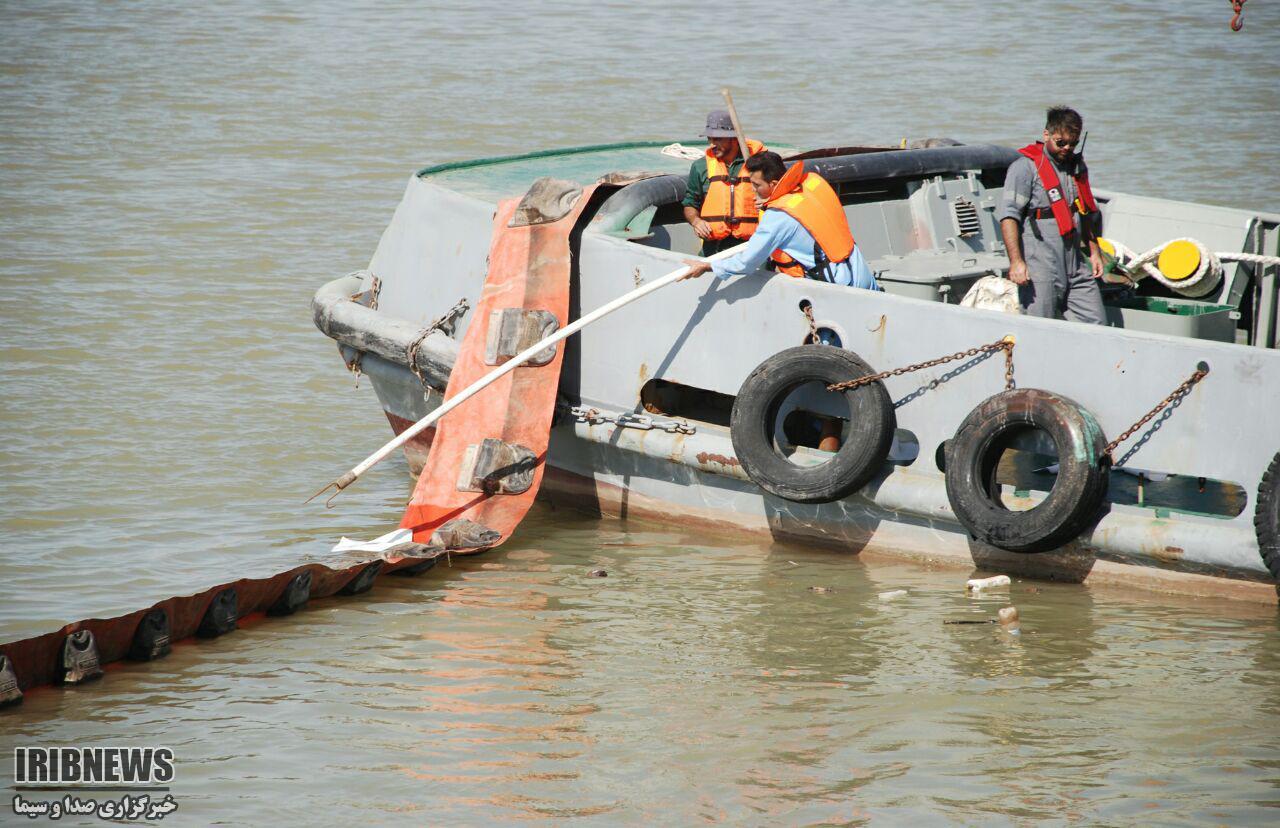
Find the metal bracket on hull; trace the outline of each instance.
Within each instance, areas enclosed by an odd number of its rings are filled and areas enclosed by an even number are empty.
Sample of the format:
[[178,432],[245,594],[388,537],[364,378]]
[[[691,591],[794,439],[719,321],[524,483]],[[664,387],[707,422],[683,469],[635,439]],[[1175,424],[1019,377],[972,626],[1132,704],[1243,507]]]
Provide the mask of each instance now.
[[485,438],[482,443],[470,445],[465,449],[456,487],[458,491],[480,492],[487,494],[518,494],[527,491],[532,484],[537,464],[537,457],[532,450],[517,444],[512,444],[493,438]]
[[[492,366],[502,364],[554,333],[560,326],[554,314],[545,310],[526,310],[522,308],[502,308],[491,312],[486,333],[485,354],[485,363]],[[551,345],[527,361],[527,365],[539,366],[547,364],[555,357],[556,345]]]

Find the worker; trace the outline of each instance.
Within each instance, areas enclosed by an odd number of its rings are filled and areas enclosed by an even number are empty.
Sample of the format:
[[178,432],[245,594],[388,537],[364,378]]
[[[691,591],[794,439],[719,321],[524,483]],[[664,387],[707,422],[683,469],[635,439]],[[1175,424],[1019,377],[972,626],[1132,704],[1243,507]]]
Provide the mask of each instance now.
[[744,166],[763,212],[756,231],[740,252],[718,261],[685,260],[689,271],[681,280],[697,277],[712,269],[720,279],[756,271],[770,259],[778,271],[793,277],[806,277],[838,284],[873,290],[880,289],[852,235],[842,206],[833,188],[818,173],[805,171],[803,162],[797,162],[788,169],[778,153],[763,150],[746,161]]
[[[881,290],[855,242],[837,193],[818,173],[806,172],[803,162],[797,162],[788,169],[777,152],[763,151],[746,160],[744,167],[748,174],[762,213],[757,230],[741,251],[716,262],[685,260],[690,271],[679,280],[696,278],[711,269],[721,279],[756,271],[769,259],[778,271],[792,277],[812,279],[873,290]],[[844,420],[835,417],[815,416],[815,423],[819,432],[817,448],[822,451],[839,451]],[[822,344],[836,344],[826,338]]]
[[1100,216],[1082,156],[1075,151],[1081,142],[1083,120],[1075,110],[1060,106],[1048,109],[1042,140],[1022,148],[1006,175],[999,216],[1002,234],[1010,263],[1008,278],[1018,286],[1019,301],[1026,314],[1049,318],[1063,318],[1091,324],[1104,324],[1105,316],[1098,279],[1103,275],[1103,264],[1097,238],[1100,231]]
[[[757,226],[758,216],[754,193],[742,168],[745,160],[741,154],[738,138],[728,110],[713,110],[708,115],[704,135],[710,144],[702,157],[692,162],[682,205],[685,219],[703,243],[700,255],[707,256],[741,243],[751,237]],[[747,151],[754,155],[766,149],[761,142],[746,139]]]

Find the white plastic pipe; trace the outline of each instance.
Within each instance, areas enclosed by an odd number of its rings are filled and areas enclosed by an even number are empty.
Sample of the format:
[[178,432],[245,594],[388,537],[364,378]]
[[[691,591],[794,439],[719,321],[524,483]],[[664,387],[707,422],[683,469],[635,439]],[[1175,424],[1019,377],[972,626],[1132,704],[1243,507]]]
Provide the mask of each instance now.
[[[526,349],[496,368],[405,430],[363,461],[313,495],[308,502],[331,488],[335,488],[335,496],[410,439],[436,422],[498,379],[517,368],[547,348],[563,340],[620,308],[678,280],[690,271],[685,265],[602,306]],[[725,258],[737,251],[737,246],[707,257],[707,261]]]

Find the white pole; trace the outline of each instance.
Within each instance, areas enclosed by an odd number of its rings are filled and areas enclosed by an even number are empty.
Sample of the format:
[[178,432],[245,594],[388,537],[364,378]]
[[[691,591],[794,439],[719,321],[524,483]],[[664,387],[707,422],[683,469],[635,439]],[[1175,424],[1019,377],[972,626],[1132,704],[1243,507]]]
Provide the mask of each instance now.
[[[410,439],[437,421],[495,381],[523,364],[548,347],[562,341],[578,331],[618,309],[678,280],[690,271],[687,265],[606,304],[526,349],[475,382],[460,393],[405,430],[359,464],[308,498],[309,502],[332,487],[336,488],[334,496],[346,488],[362,475]],[[724,258],[737,251],[735,247],[718,252],[707,259],[712,260]]]

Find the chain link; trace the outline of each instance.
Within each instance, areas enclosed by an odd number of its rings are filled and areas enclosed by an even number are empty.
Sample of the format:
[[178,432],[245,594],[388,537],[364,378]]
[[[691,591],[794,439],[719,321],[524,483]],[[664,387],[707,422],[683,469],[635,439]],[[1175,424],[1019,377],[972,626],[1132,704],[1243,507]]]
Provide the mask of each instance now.
[[598,409],[581,406],[560,406],[560,410],[566,413],[577,422],[584,422],[590,425],[613,424],[620,428],[630,428],[640,430],[654,430],[668,433],[695,434],[697,429],[685,422],[674,420],[658,420],[647,415],[631,413],[623,413],[612,415],[602,413]]
[[[372,282],[370,290],[354,294],[350,297],[351,301],[360,303],[362,298],[367,294],[369,295],[369,303],[366,307],[372,310],[377,310],[382,283],[376,275],[370,274]],[[364,352],[356,350],[354,358],[346,362],[347,369],[354,375],[356,388],[358,389],[362,371],[362,363]]]
[[453,326],[470,308],[468,300],[463,296],[452,308],[421,331],[417,337],[410,343],[406,350],[406,357],[409,369],[417,378],[425,390],[430,387],[423,373],[417,364],[417,355],[422,345],[430,334],[439,331],[451,336],[453,332]]
[[819,345],[824,344],[820,339],[813,311],[812,304],[806,300],[801,307],[809,326],[809,344]]
[[1189,393],[1190,389],[1208,374],[1208,369],[1198,369],[1184,381],[1165,398],[1128,429],[1105,447],[1104,454],[1109,457],[1113,457],[1114,450],[1122,443],[1143,427],[1158,413],[1174,401]]
[[853,389],[879,381],[892,376],[898,376],[962,359],[1000,350],[1005,351],[1005,390],[1012,390],[1014,386],[1014,376],[1013,353],[1015,342],[1013,336],[1007,336],[1001,340],[931,360],[863,377],[828,385],[826,390],[835,392]]

